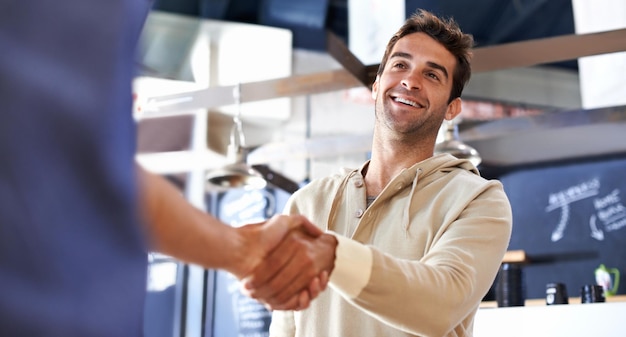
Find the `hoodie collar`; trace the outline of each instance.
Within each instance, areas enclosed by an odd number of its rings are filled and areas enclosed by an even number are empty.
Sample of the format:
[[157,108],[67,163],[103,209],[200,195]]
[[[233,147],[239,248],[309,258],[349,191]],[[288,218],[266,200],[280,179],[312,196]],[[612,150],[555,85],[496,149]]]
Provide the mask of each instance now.
[[[396,185],[398,190],[407,187],[410,183],[410,193],[403,206],[401,224],[407,237],[410,224],[410,208],[413,197],[417,191],[418,181],[427,179],[430,177],[435,178],[434,172],[449,172],[455,169],[464,169],[478,175],[479,173],[475,166],[469,160],[463,159],[459,159],[449,154],[445,153],[439,154],[417,163],[408,168],[403,169],[397,176],[392,179],[382,192],[384,194],[389,192],[390,185]],[[327,226],[335,222],[339,203],[343,202],[343,194],[349,180],[357,174],[361,175],[357,179],[363,179],[370,163],[369,159],[358,169],[347,171],[335,195],[327,224]]]

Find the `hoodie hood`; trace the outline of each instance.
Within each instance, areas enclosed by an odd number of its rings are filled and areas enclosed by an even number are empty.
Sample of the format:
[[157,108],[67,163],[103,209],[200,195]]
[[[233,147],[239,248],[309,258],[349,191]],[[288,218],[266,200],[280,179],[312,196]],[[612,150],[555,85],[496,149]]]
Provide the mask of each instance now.
[[459,159],[450,154],[445,153],[439,154],[417,163],[407,170],[412,170],[421,171],[421,175],[422,179],[430,176],[438,172],[447,173],[457,169],[462,169],[480,176],[478,169],[467,159]]
[[[402,170],[396,177],[394,177],[377,198],[378,202],[382,202],[396,194],[400,186],[410,189],[409,195],[403,208],[401,222],[405,232],[408,232],[411,203],[415,194],[419,191],[418,185],[423,186],[427,185],[432,182],[453,171],[460,169],[472,173],[473,175],[480,176],[480,174],[476,167],[467,159],[459,159],[447,153],[443,153],[431,157]],[[362,178],[370,162],[368,160],[360,169],[354,170],[345,177],[348,178],[356,172],[360,173],[360,178]],[[335,203],[341,198],[341,195],[336,195]],[[342,191],[344,187],[342,186],[338,191]]]
[[[400,177],[404,177],[403,180],[409,179],[414,180],[418,174],[422,180],[430,177],[434,178],[437,173],[448,173],[457,169],[461,169],[472,173],[476,175],[481,176],[478,170],[468,159],[459,159],[450,154],[442,153],[431,157],[415,164],[412,166],[401,171],[399,175],[392,180],[395,180]],[[344,174],[348,174],[351,172],[359,172],[363,176],[364,176],[370,161],[366,161],[358,170],[350,169],[344,169]]]

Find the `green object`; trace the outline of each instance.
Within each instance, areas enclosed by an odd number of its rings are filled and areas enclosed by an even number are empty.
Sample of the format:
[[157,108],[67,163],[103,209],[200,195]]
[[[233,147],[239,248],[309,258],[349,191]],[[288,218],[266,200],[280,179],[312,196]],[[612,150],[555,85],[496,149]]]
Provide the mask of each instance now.
[[607,268],[604,264],[600,264],[600,265],[595,271],[595,276],[597,284],[602,286],[604,290],[605,296],[611,296],[616,295],[618,290],[620,273],[617,268]]

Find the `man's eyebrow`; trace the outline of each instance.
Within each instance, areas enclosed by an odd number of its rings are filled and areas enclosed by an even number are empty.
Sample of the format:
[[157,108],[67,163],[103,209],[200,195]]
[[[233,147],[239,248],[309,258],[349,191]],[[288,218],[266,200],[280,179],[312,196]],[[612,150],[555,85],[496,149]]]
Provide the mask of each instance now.
[[412,59],[412,55],[408,53],[404,52],[395,52],[390,56],[390,60],[392,58],[398,57],[403,58]]

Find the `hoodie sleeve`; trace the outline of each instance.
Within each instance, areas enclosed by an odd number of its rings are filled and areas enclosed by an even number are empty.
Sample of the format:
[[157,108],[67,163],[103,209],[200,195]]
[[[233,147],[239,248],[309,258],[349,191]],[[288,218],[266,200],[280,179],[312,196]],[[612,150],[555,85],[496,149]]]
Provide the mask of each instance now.
[[372,250],[367,246],[335,233],[330,232],[338,239],[338,244],[336,251],[335,268],[329,280],[331,288],[348,298],[355,298],[366,286],[369,281],[372,268]]
[[269,337],[295,337],[295,330],[294,311],[273,311],[269,331]]

